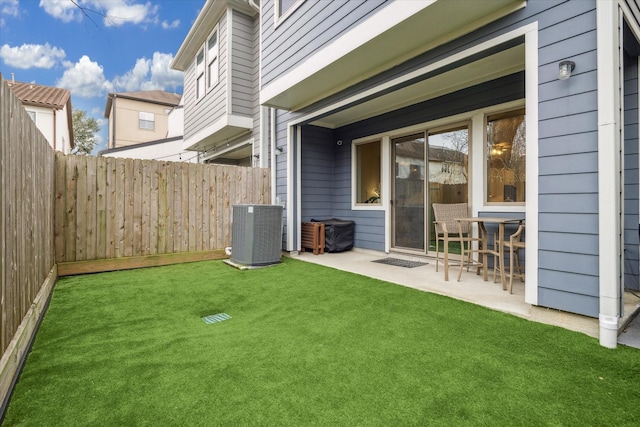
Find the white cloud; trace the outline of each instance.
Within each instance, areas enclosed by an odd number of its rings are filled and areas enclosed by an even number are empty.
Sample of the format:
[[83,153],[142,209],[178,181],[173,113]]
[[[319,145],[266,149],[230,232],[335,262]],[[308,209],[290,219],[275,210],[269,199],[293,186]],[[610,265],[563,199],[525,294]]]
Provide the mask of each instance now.
[[40,0],[40,6],[50,15],[65,22],[70,22],[74,20],[82,20],[85,15],[90,18],[94,18],[102,17],[103,23],[106,27],[119,26],[130,23],[135,24],[153,22],[157,22],[157,18],[158,6],[153,5],[149,2],[143,3],[139,3],[134,0],[76,0],[75,3],[69,0]]
[[0,14],[7,15],[15,17],[19,16],[19,0],[0,0]]
[[157,19],[157,13],[158,7],[153,5],[149,2],[142,4],[138,4],[125,0],[102,0],[100,3],[106,8],[106,15],[103,22],[107,26],[120,26],[129,23],[138,24],[144,22],[155,22]]
[[56,82],[56,86],[65,88],[70,90],[72,95],[86,98],[90,98],[104,95],[108,92],[113,90],[112,84],[105,78],[104,74],[103,67],[96,62],[92,61],[88,56],[83,55],[77,63],[73,64],[66,70],[61,78]]
[[66,56],[65,51],[57,47],[53,47],[46,43],[45,45],[25,44],[18,47],[12,47],[6,44],[0,47],[0,57],[7,65],[22,69],[37,68],[51,69],[58,62],[62,62]]
[[[45,10],[45,12],[57,19],[59,19],[65,22],[70,22],[74,20],[80,20],[82,17],[82,12],[71,0],[40,0],[39,6]],[[78,1],[78,4],[82,4],[86,1]]]
[[178,18],[170,23],[168,21],[164,20],[161,24],[163,29],[171,29],[178,28],[180,24],[180,20]]
[[113,79],[113,86],[120,91],[130,91],[153,90],[157,89],[164,90],[173,90],[183,84],[183,72],[170,69],[170,64],[173,60],[173,54],[154,52],[152,59],[142,58],[138,59],[134,67],[122,76],[118,76]]

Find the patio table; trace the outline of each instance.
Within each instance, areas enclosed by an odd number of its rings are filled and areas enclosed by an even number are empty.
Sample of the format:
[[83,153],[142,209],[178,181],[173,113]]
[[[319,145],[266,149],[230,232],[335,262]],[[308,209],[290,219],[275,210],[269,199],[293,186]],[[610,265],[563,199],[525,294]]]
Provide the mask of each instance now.
[[[478,256],[478,266],[483,269],[483,277],[486,282],[488,280],[487,255],[493,255],[495,264],[495,257],[498,257],[502,287],[506,291],[506,282],[504,272],[504,244],[504,232],[505,224],[510,223],[514,223],[523,224],[524,218],[485,217],[484,217],[469,217],[465,218],[456,218],[460,232],[462,230],[461,223],[465,222],[470,224],[474,223],[478,223],[479,236],[481,240],[481,247],[477,248]],[[494,243],[494,249],[488,248],[488,234],[485,227],[485,223],[497,224],[499,229],[496,245]],[[465,263],[461,262],[458,281],[461,280],[462,271]],[[461,250],[461,259],[464,260],[464,256],[465,249],[463,244]]]

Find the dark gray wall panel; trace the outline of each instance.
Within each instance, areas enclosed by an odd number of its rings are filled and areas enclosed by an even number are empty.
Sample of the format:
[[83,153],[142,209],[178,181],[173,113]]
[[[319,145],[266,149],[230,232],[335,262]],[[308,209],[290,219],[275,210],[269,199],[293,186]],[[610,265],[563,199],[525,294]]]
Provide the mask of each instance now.
[[[598,276],[598,256],[595,255],[563,253],[550,251],[539,251],[539,264],[545,266],[544,269],[589,276]],[[546,283],[539,280],[539,286],[547,287],[562,286],[561,283],[554,284],[550,283]]]
[[240,12],[233,10],[232,15],[233,19],[232,26],[232,47],[230,51],[231,61],[231,109],[232,114],[236,114],[249,116],[253,116],[254,86],[254,68],[255,64],[253,39],[254,23],[252,18]]
[[539,152],[544,154],[539,154],[541,158],[565,155],[588,153],[597,153],[597,132],[585,133],[540,139],[539,138],[538,145]]
[[[581,174],[595,173],[598,164],[597,153],[593,152],[584,152],[575,154],[559,155],[551,157],[541,157],[539,163],[539,172],[542,180],[543,176],[547,175],[545,182],[551,180],[548,192],[555,193],[557,186],[562,184],[555,179],[558,175]],[[597,192],[597,187],[592,187],[589,192]]]
[[624,57],[624,142],[624,175],[623,179],[624,185],[624,231],[623,235],[624,247],[624,284],[626,288],[640,290],[640,242],[639,231],[640,227],[639,190],[640,185],[639,162],[638,117],[639,113],[638,104],[638,58],[637,53],[640,49],[640,45],[628,30],[624,32],[624,42],[626,50]]
[[558,180],[553,176],[544,176],[540,177],[539,182],[540,185],[549,185],[550,190],[547,194],[572,194],[576,192],[583,193],[595,192],[598,187],[598,176],[594,173],[577,173],[572,175],[565,175],[562,180]]
[[317,219],[331,217],[333,200],[334,175],[333,144],[333,134],[331,130],[313,126],[304,126],[302,130],[302,158],[301,162],[302,180],[302,221],[308,221],[313,218]]
[[[566,195],[550,194],[539,194],[539,213],[546,213],[553,212],[558,213],[567,212],[567,205],[570,200],[571,209],[570,213],[576,213],[580,214],[597,212],[598,203],[597,196],[589,194],[576,194],[571,197],[567,197]],[[592,232],[597,233],[597,230],[584,230],[587,232]],[[576,248],[578,251],[580,248]]]
[[594,235],[597,231],[599,226],[598,219],[598,215],[594,213],[562,213],[564,212],[556,213],[543,212],[545,213],[539,213],[539,232],[580,233],[590,229]]
[[586,295],[576,294],[564,291],[559,291],[554,289],[540,288],[539,293],[538,304],[542,306],[589,316],[594,316],[594,313],[599,313],[599,301],[597,297],[591,297]]
[[570,253],[575,252],[576,245],[581,248],[582,254],[598,255],[599,251],[598,243],[599,239],[599,235],[589,234],[585,234],[553,232],[538,232],[538,244],[539,250],[547,250],[559,252]]
[[582,294],[593,297],[599,295],[599,283],[598,276],[593,275],[589,276],[586,275],[580,276],[566,272],[541,269],[539,271],[539,279],[540,283],[558,283],[557,290],[575,293],[576,289],[582,290]]

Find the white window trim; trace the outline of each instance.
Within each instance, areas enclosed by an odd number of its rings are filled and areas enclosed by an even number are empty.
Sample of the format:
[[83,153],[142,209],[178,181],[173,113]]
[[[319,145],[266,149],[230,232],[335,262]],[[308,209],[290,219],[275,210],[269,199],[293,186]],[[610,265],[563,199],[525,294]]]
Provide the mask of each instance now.
[[[220,81],[220,39],[219,24],[217,24],[214,29],[209,35],[206,39],[204,44],[205,60],[205,67],[206,93],[212,90]],[[216,66],[217,72],[215,77],[215,82],[211,82],[210,65],[212,60],[210,56],[210,51],[208,45],[209,41],[214,34],[216,35],[215,59],[217,63]]]
[[279,0],[274,0],[274,27],[276,28],[283,22],[299,8],[305,0],[299,0],[294,4],[282,15],[280,9],[280,4]]
[[[384,145],[383,137],[377,138],[362,138],[357,141],[353,140],[351,147],[351,188],[351,206],[352,210],[370,210],[377,211],[384,210],[385,202],[388,198],[388,195],[382,189],[383,184],[389,177],[384,175],[385,170],[384,165],[385,160],[384,151]],[[381,161],[380,168],[380,186],[381,184],[379,202],[375,203],[366,203],[358,202],[357,196],[358,190],[358,178],[357,155],[357,150],[358,146],[378,142],[380,143],[380,157]]]
[[[138,129],[143,130],[147,130],[154,131],[155,129],[155,114],[153,113],[140,111],[139,114]],[[143,122],[149,122],[153,124],[153,128],[143,127],[141,126],[141,122],[145,121]]]
[[[483,206],[488,209],[492,209],[502,207],[506,207],[508,212],[515,211],[519,211],[518,207],[522,207],[523,212],[526,205],[526,199],[527,195],[525,190],[525,202],[489,202],[488,185],[488,174],[487,155],[488,141],[487,130],[488,118],[489,116],[503,113],[507,113],[521,109],[525,109],[525,130],[527,125],[526,116],[526,109],[523,103],[522,107],[509,108],[507,109],[488,112],[485,111],[482,118],[483,124],[483,144],[482,151],[483,173],[484,177],[483,184]],[[525,145],[525,159],[527,153]],[[525,144],[527,143],[525,132]]]
[[[195,72],[195,97],[196,101],[201,100],[205,96],[207,92],[206,87],[206,63],[207,65],[206,56],[206,52],[204,44],[197,52],[194,59],[195,67],[194,66]],[[204,85],[204,89],[203,93],[199,93],[198,86],[198,81],[201,75],[204,80],[205,84]],[[199,70],[198,57],[201,53],[203,54],[202,71]],[[206,46],[206,40],[205,43]]]

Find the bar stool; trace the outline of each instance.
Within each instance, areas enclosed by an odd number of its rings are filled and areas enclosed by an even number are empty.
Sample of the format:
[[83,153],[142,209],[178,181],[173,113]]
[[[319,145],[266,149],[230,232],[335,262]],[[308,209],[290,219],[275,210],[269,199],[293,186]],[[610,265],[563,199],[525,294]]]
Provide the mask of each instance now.
[[[508,241],[506,240],[502,243],[503,247],[509,249],[509,265],[508,269],[509,289],[510,295],[512,292],[513,281],[514,277],[519,278],[524,282],[524,272],[521,266],[520,257],[520,250],[526,248],[526,244],[522,236],[525,226],[524,224],[520,224],[516,232],[510,236]],[[498,265],[494,265],[494,282],[496,282],[497,274],[503,274]],[[494,234],[494,247],[500,244]],[[514,266],[515,264],[515,271],[514,272]]]

